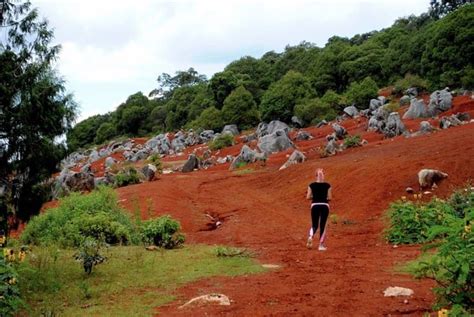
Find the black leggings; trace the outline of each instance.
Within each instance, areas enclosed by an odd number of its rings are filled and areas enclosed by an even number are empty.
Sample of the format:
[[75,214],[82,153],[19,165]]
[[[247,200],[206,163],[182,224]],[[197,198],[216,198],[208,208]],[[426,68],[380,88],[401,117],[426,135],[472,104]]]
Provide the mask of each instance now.
[[325,228],[329,213],[329,207],[326,205],[315,205],[311,208],[312,226],[312,227],[310,231],[310,236],[311,236],[316,233],[317,229],[319,224],[320,228],[320,243],[323,243],[325,238]]

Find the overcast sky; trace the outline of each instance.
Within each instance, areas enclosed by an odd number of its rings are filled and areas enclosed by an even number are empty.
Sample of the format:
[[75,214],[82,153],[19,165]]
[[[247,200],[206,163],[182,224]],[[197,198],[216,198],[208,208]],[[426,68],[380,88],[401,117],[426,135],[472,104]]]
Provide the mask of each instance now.
[[65,78],[68,91],[73,92],[80,107],[80,120],[96,114],[113,110],[130,95],[138,91],[148,94],[156,85],[156,79],[162,72],[171,73],[192,67],[209,77],[214,73],[222,70],[228,63],[245,55],[259,57],[268,51],[281,52],[287,44],[295,45],[304,40],[323,46],[332,35],[348,36],[388,27],[398,18],[427,11],[429,0],[286,0],[174,0],[31,0],[34,7],[39,7],[40,15],[47,18],[55,32],[55,42],[62,45],[58,66],[60,74]]

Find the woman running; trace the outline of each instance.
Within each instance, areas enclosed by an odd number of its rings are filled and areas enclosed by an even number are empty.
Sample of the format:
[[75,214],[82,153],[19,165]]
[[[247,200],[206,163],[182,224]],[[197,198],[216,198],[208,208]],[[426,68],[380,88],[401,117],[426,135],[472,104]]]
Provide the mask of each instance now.
[[312,199],[311,210],[312,225],[307,242],[307,248],[311,249],[313,241],[313,236],[316,232],[319,224],[320,232],[320,237],[318,250],[323,251],[327,249],[324,244],[325,236],[325,228],[329,213],[329,206],[328,202],[332,199],[331,185],[324,181],[324,173],[322,168],[318,168],[316,172],[316,182],[311,183],[308,187],[307,192],[307,199]]

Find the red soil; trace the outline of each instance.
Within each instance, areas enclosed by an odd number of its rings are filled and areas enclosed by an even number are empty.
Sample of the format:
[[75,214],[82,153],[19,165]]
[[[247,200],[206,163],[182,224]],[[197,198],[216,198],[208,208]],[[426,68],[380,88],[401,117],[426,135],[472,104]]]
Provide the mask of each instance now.
[[[384,140],[380,134],[364,132],[367,124],[365,118],[342,122],[352,135],[358,133],[370,142],[366,146],[347,150],[329,158],[320,158],[317,147],[323,145],[325,136],[332,131],[331,127],[306,129],[316,138],[298,143],[298,148],[306,153],[308,161],[278,172],[290,151],[272,155],[265,166],[257,168],[253,173],[242,175],[227,170],[228,164],[220,165],[207,170],[184,174],[178,173],[162,176],[159,180],[118,189],[122,204],[131,210],[137,201],[145,218],[170,214],[181,222],[188,243],[222,244],[248,248],[256,252],[259,262],[282,265],[280,269],[261,274],[237,277],[217,277],[199,281],[177,290],[178,300],[156,310],[160,315],[205,316],[211,315],[250,316],[270,315],[275,316],[396,316],[403,315],[420,316],[431,309],[434,299],[431,290],[434,284],[427,280],[418,281],[405,274],[397,273],[394,267],[420,255],[419,246],[401,246],[395,248],[384,241],[382,232],[386,226],[384,215],[389,203],[405,195],[405,187],[417,188],[417,172],[422,168],[436,168],[448,173],[449,178],[440,183],[435,195],[445,196],[474,178],[474,124],[468,124],[424,136],[409,138],[400,137]],[[334,197],[330,212],[338,217],[338,223],[328,223],[328,251],[306,250],[305,241],[310,224],[309,204],[305,197],[307,185],[313,180],[316,167],[324,167],[328,181],[332,184]],[[191,298],[208,293],[224,293],[232,300],[231,306],[213,306],[176,309]],[[389,286],[409,287],[415,294],[404,303],[405,298],[385,298],[382,291]],[[474,113],[474,100],[455,99],[454,109]],[[208,214],[222,218],[223,225],[216,230],[207,231]],[[242,144],[221,151],[220,156],[238,153]],[[413,120],[408,126],[418,130],[418,121]],[[257,164],[245,168],[254,168]]]

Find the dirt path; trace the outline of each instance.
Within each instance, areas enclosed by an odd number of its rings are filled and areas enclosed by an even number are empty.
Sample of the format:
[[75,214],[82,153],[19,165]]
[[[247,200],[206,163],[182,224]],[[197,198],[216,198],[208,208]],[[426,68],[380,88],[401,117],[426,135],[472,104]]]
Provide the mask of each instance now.
[[[330,159],[311,158],[306,163],[278,172],[275,164],[246,175],[240,175],[226,171],[201,171],[189,174],[168,175],[156,182],[127,187],[118,190],[129,208],[134,200],[139,201],[144,217],[148,216],[144,210],[148,207],[154,215],[169,213],[180,220],[188,237],[188,243],[223,244],[249,248],[257,253],[257,259],[262,263],[281,264],[281,268],[264,274],[230,278],[214,278],[189,285],[176,291],[179,300],[156,310],[163,316],[173,315],[288,316],[362,316],[407,315],[420,316],[430,309],[434,298],[431,292],[432,283],[428,281],[416,281],[406,275],[396,273],[394,267],[419,255],[418,247],[402,247],[394,248],[383,241],[384,211],[390,202],[404,196],[406,186],[415,186],[417,182],[416,174],[420,168],[438,168],[450,174],[448,179],[435,192],[442,197],[474,177],[474,123],[426,136],[408,139],[400,138],[372,143],[367,147],[348,150]],[[310,222],[308,202],[304,199],[307,184],[312,181],[315,167],[325,167],[328,180],[333,186],[335,199],[330,212],[337,215],[338,222],[328,224],[328,251],[306,250],[305,241]],[[192,297],[215,292],[227,294],[233,302],[231,306],[176,309]],[[403,298],[383,298],[383,290],[390,286],[401,286],[413,289],[415,293],[405,304]],[[205,214],[221,217],[224,224],[216,230],[206,230],[209,218]]]

